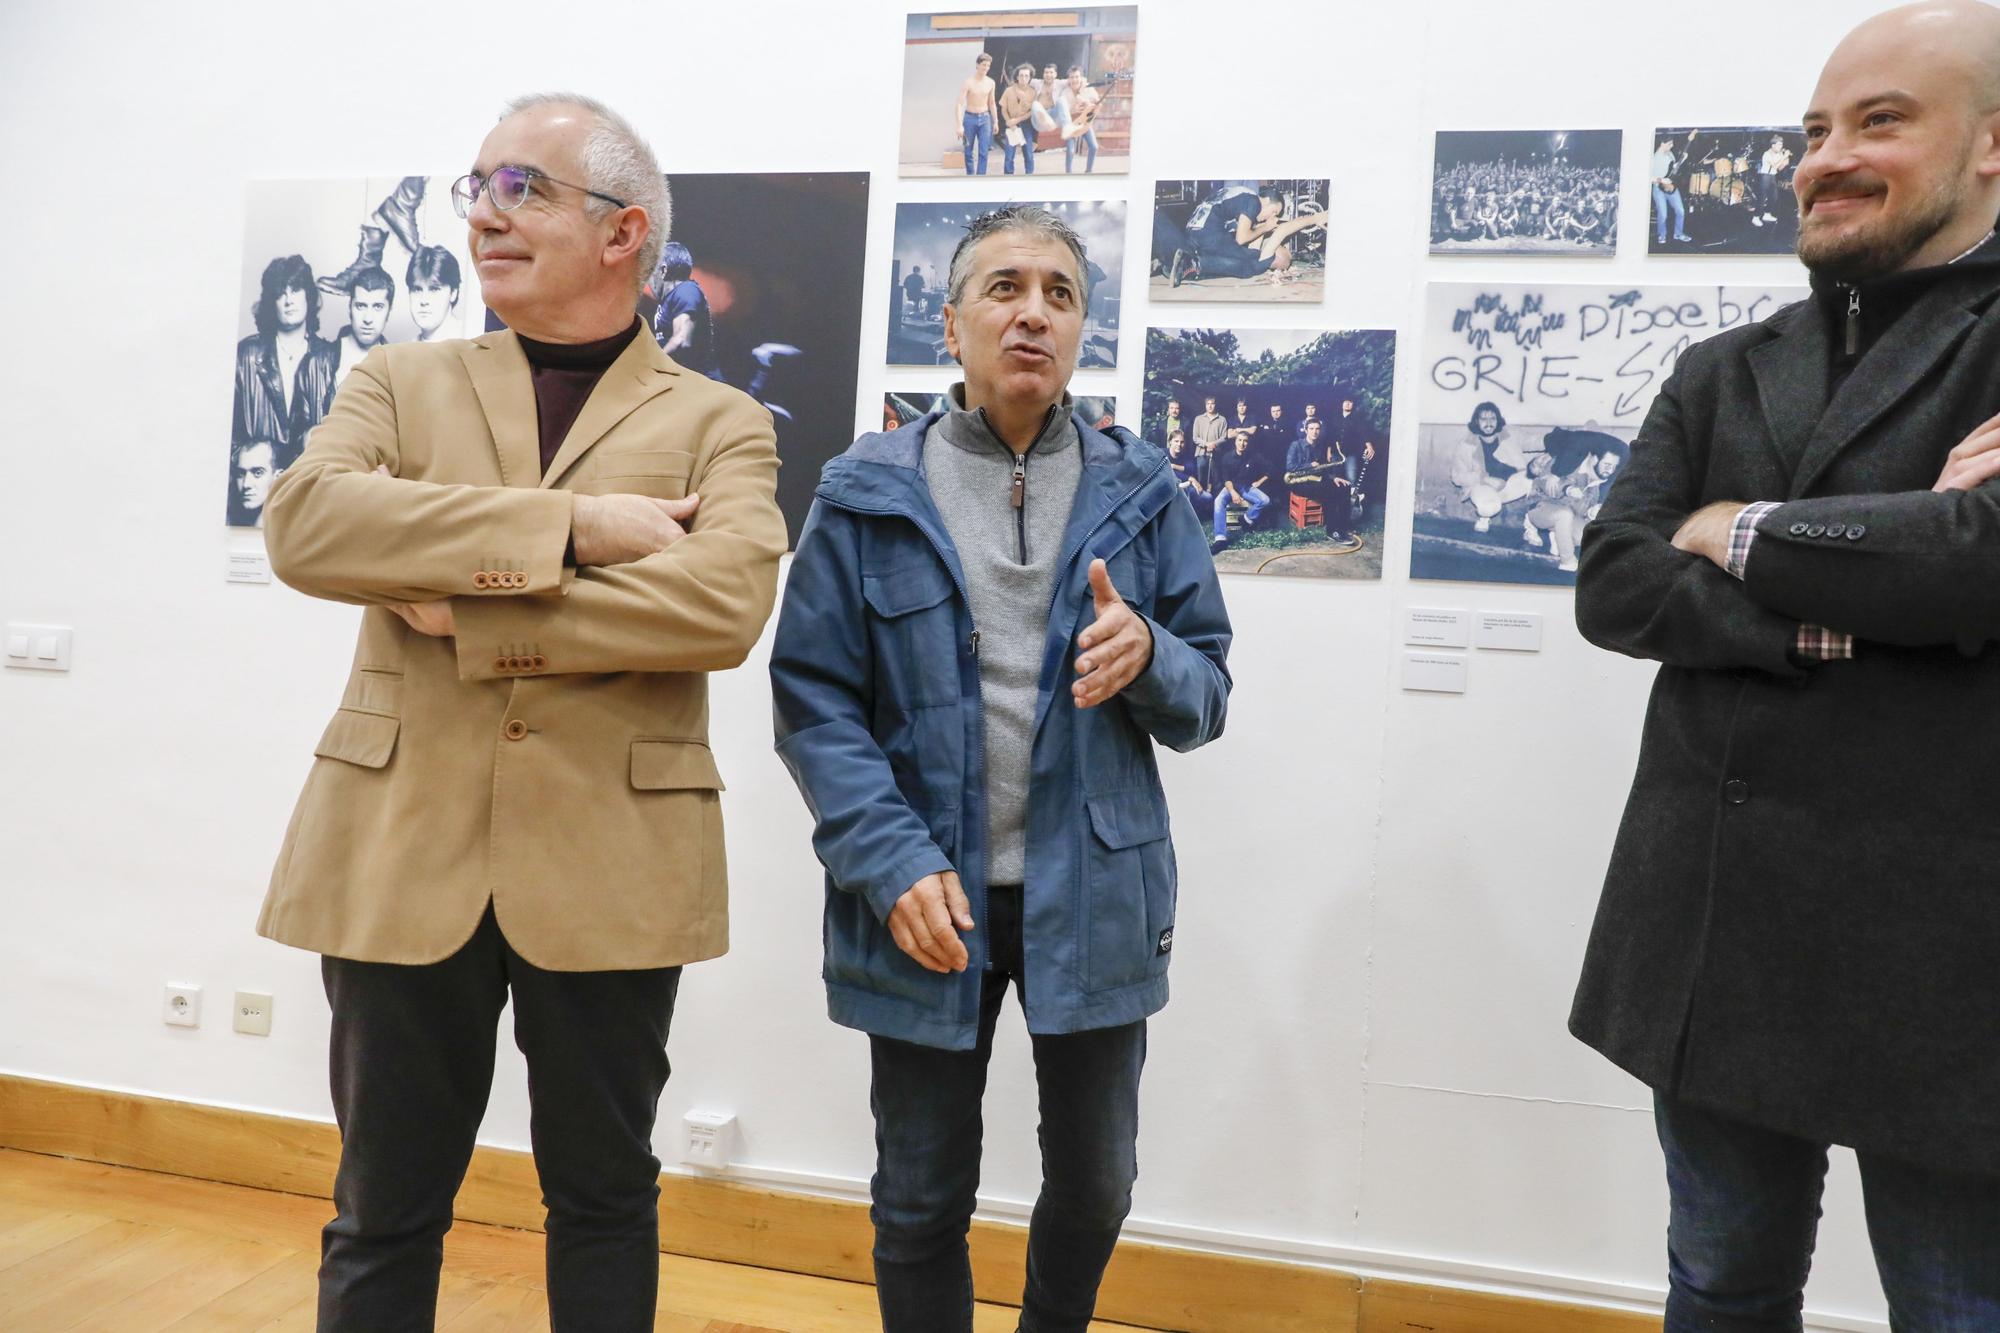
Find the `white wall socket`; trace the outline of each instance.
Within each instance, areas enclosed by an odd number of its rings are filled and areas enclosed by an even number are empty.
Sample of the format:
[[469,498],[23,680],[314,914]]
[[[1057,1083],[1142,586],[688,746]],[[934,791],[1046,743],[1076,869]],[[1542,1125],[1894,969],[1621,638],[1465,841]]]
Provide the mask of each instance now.
[[168,983],[164,991],[163,1021],[169,1025],[193,1028],[199,1027],[202,990],[200,986],[180,985]]
[[239,991],[234,996],[234,1028],[236,1032],[254,1035],[269,1035],[271,1028],[272,996],[268,994]]
[[684,1115],[684,1142],[682,1161],[687,1164],[710,1170],[721,1170],[728,1166],[733,1154],[737,1120],[732,1113],[693,1110]]

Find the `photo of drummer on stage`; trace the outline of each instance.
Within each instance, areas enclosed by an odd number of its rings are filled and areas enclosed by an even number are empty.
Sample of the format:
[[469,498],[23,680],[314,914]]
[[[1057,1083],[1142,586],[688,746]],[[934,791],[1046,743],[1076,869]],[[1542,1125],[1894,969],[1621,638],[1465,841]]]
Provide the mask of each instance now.
[[1793,173],[1805,150],[1805,136],[1799,127],[1683,127],[1659,129],[1653,136],[1649,164],[1651,211],[1648,237],[1650,254],[1789,254],[1794,251],[1799,216],[1792,188]]

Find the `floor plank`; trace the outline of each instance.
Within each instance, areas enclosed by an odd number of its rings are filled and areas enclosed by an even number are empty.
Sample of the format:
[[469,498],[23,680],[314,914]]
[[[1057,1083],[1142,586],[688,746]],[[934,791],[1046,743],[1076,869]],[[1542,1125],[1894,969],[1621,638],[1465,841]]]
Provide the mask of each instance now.
[[[0,1329],[73,1330],[77,1333],[311,1333],[316,1322],[319,1233],[332,1208],[325,1200],[0,1149]],[[663,1254],[656,1333],[875,1333],[880,1324],[872,1286]],[[539,1233],[461,1222],[447,1235],[436,1326],[451,1333],[540,1333],[548,1327],[543,1238]],[[977,1333],[1011,1333],[1019,1313],[1007,1306],[981,1305],[974,1316]],[[1093,1333],[1134,1333],[1125,1326],[1099,1322]]]

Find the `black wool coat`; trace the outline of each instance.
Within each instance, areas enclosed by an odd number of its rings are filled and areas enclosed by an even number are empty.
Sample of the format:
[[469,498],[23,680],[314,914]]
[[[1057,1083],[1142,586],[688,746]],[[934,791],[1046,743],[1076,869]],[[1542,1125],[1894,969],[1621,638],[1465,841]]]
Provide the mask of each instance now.
[[[1583,538],[1575,607],[1580,630],[1596,645],[1662,663],[1647,708],[1638,767],[1612,855],[1570,1019],[1573,1034],[1658,1091],[1754,1124],[1943,1168],[2000,1175],[2000,648],[2000,481],[1969,492],[1931,493],[1949,450],[2000,408],[2000,241],[1925,277],[1921,292],[1828,395],[1837,323],[1813,300],[1689,348],[1655,402],[1603,510]],[[1743,581],[1670,543],[1688,513],[1718,500],[1784,502],[1762,520]],[[1802,621],[1855,634],[1856,659],[1803,666],[1790,653]]]

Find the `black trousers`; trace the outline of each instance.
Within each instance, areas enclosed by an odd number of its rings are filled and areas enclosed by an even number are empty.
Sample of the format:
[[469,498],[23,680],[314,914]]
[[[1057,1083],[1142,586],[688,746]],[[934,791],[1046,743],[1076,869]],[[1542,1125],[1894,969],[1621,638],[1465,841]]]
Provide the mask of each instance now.
[[516,1040],[528,1064],[532,1144],[547,1216],[547,1285],[552,1333],[618,1333],[653,1329],[658,1277],[658,1161],[650,1147],[658,1100],[670,1073],[665,1050],[680,968],[570,973],[534,968],[506,943],[490,908],[469,942],[446,961],[413,967],[323,957],[322,974],[332,1011],[331,1086],[343,1147],[335,1188],[336,1219],[323,1230],[318,1313],[319,1333],[430,1333],[434,1319],[444,1238],[490,1092],[498,1018],[511,989]]

